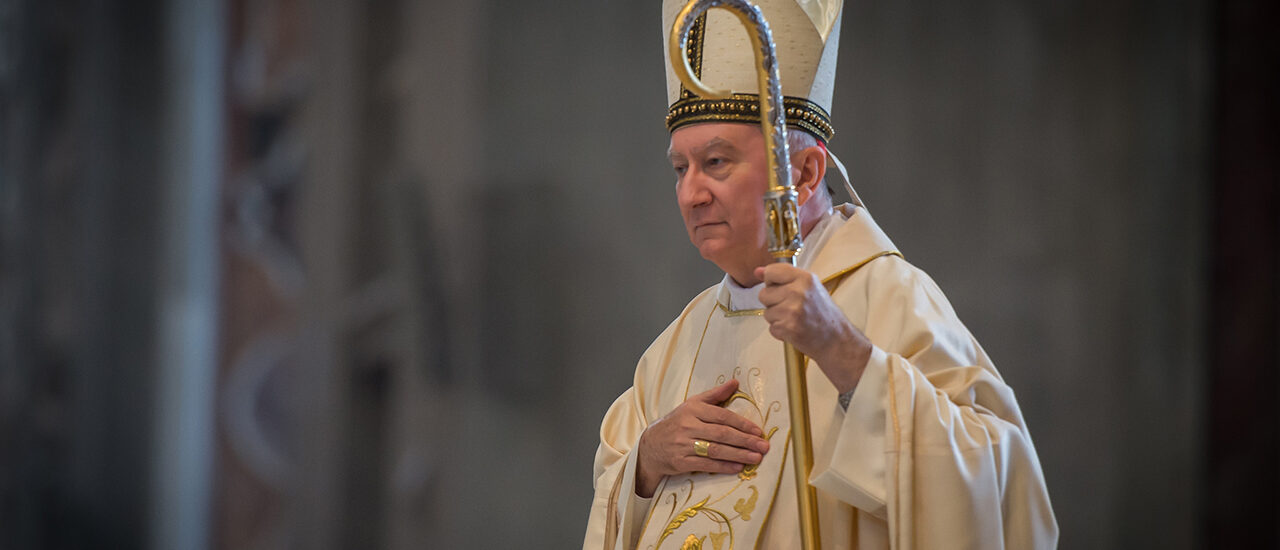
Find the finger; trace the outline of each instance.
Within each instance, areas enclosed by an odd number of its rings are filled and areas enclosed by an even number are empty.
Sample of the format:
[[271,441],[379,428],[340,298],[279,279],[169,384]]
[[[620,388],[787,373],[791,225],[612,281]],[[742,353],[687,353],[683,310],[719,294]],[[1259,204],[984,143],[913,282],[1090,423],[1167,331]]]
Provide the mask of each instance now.
[[779,304],[766,304],[766,309],[763,313],[763,317],[766,322],[772,325],[786,318],[789,314],[789,310]]
[[700,432],[706,434],[701,438],[710,442],[756,452],[763,453],[767,452],[770,444],[763,437],[744,432],[724,425],[709,424]]
[[742,471],[744,465],[739,463],[694,456],[690,456],[680,460],[675,467],[683,472],[680,473],[695,472],[724,473],[736,473]]
[[763,453],[710,441],[707,453],[707,458],[744,464],[757,464],[761,462],[763,458]]
[[768,308],[784,303],[790,299],[798,299],[803,300],[809,286],[807,278],[813,277],[808,272],[782,264],[782,268],[794,270],[795,274],[788,274],[777,277],[768,276],[764,278],[765,286],[758,292],[758,298],[762,304]]
[[760,436],[764,433],[759,426],[742,416],[719,406],[701,407],[694,410],[695,417],[710,426],[723,426],[751,436]]
[[767,285],[758,292],[758,300],[767,308],[774,306],[784,301],[787,295],[785,289],[777,286],[771,286]]
[[792,340],[793,333],[788,330],[782,323],[770,324],[769,330],[770,334],[776,339],[783,342],[793,343]]
[[738,389],[738,381],[735,379],[731,379],[724,383],[711,389],[694,396],[693,400],[696,400],[700,402],[714,405],[722,402],[729,398]]
[[769,325],[771,332],[776,338],[783,334],[790,335],[796,334],[798,327],[802,326],[803,322],[802,318],[803,314],[800,307],[794,304],[785,304],[767,308],[763,314],[763,318]]
[[777,262],[762,267],[759,276],[766,284],[766,287],[773,286],[783,285],[792,282],[807,272],[787,263]]

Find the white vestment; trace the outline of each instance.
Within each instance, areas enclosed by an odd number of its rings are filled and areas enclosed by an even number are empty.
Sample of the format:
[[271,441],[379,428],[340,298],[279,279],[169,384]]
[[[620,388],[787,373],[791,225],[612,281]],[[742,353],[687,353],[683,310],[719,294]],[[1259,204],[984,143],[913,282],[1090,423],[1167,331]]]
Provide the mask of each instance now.
[[[836,389],[812,360],[807,368],[814,452],[810,483],[816,487],[823,549],[1028,549],[1056,547],[1058,532],[1039,463],[1014,395],[929,276],[905,261],[864,209],[843,204],[809,236],[797,264],[819,276],[844,314],[875,346],[846,411],[840,407]],[[633,451],[644,429],[692,396],[731,376],[760,392],[785,399],[785,382],[777,377],[753,380],[743,374],[760,366],[766,374],[783,362],[781,343],[766,346],[767,330],[734,358],[704,356],[703,344],[713,349],[727,318],[747,313],[731,302],[728,279],[698,295],[654,342],[639,361],[633,383],[612,405],[604,417],[595,464],[595,493],[583,549],[631,548],[647,530],[650,542],[679,508],[673,497],[642,499],[635,495],[636,456]],[[753,515],[736,519],[743,538],[733,548],[791,548],[798,546],[798,518],[790,448],[774,437],[769,454],[787,453],[771,480],[752,480],[776,484],[769,502],[754,503]],[[683,541],[667,538],[660,548],[680,548]],[[726,539],[704,539],[704,548],[719,547]],[[759,476],[764,477],[771,457],[767,455]]]

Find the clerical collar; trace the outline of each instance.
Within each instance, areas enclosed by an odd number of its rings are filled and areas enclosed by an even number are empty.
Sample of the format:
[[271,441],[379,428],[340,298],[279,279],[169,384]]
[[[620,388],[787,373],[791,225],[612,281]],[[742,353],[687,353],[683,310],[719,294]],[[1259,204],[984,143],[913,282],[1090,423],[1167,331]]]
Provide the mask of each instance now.
[[740,312],[754,310],[763,310],[764,306],[758,299],[759,292],[765,284],[762,282],[750,288],[746,288],[739,285],[727,274],[726,274],[722,283],[723,287],[728,290],[728,304],[725,304],[725,309],[731,312]]
[[[741,286],[726,273],[722,282],[722,288],[727,290],[728,304],[721,304],[728,313],[742,313],[758,311],[762,312],[765,307],[759,300],[759,292],[765,286],[763,282],[749,288]],[[809,233],[806,238],[804,247],[796,257],[796,266],[806,270],[812,263],[813,259],[830,237],[833,228],[837,225],[832,223],[833,218],[832,209],[828,209],[827,213]]]

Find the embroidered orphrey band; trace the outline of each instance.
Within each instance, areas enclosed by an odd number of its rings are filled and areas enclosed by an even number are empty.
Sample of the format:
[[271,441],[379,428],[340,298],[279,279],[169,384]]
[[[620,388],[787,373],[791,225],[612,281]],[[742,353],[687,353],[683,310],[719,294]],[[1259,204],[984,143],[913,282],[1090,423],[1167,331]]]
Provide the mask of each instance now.
[[[707,17],[707,13],[703,12],[695,21],[689,32],[688,40],[685,52],[694,75],[700,79],[702,75],[702,63]],[[696,98],[693,93],[686,88],[682,82],[681,87],[680,100]]]

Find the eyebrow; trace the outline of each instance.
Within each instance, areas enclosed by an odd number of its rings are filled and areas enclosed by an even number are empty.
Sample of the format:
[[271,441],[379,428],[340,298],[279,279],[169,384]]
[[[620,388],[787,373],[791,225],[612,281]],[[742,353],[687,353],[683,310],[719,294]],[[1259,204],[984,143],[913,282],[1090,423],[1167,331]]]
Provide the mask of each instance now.
[[[710,150],[719,149],[723,149],[736,153],[737,149],[731,142],[720,137],[716,137],[693,149],[693,153],[698,154],[702,154]],[[669,148],[667,154],[668,160],[674,160],[677,158],[683,158],[682,154],[673,151]]]

